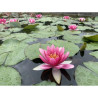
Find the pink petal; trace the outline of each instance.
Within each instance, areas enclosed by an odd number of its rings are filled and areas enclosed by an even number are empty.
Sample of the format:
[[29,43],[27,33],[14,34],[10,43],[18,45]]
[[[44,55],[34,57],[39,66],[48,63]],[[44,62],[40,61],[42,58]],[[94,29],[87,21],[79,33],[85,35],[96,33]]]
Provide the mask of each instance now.
[[74,68],[74,65],[70,64],[62,64],[58,66],[61,66],[57,68],[68,69]]
[[35,70],[41,70],[46,69],[50,69],[52,67],[50,65],[43,63],[45,64],[42,64],[32,69]]
[[47,64],[48,65],[44,65],[40,66],[42,70],[43,68],[44,70],[52,68],[52,66]]
[[56,66],[56,60],[54,58],[50,58],[49,63],[54,66],[55,64]]
[[68,51],[65,55],[64,60],[66,60],[68,58],[69,54],[69,53]]
[[44,56],[45,58],[44,49],[39,48],[39,50],[43,57]]
[[45,63],[49,64],[48,63],[48,62],[45,58],[40,55],[39,55],[41,60]]
[[51,47],[51,51],[53,54],[55,50],[55,46],[53,44]]

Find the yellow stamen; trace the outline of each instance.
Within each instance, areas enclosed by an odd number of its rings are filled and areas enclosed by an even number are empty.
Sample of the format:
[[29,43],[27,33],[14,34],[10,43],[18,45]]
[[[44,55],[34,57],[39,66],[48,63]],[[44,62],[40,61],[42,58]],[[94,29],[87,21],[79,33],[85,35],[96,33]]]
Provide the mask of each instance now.
[[58,56],[55,52],[54,54],[50,54],[50,56],[48,57],[56,59]]

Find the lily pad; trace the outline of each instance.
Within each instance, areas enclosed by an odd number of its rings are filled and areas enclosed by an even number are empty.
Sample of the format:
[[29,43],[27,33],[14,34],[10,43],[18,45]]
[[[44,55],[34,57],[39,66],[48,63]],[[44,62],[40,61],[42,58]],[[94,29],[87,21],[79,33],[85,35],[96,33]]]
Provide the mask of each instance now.
[[39,53],[40,55],[39,51],[40,45],[38,42],[37,44],[33,44],[28,46],[25,50],[25,53],[26,57],[30,59],[31,60],[36,59],[34,58],[39,58]]
[[98,16],[96,16],[95,19],[95,21],[98,21]]
[[70,57],[75,55],[79,50],[79,47],[76,45],[74,43],[61,40],[52,40],[46,43],[53,44],[57,47],[57,46],[60,47],[64,47],[65,49],[65,53],[69,51],[71,53],[69,55]]
[[85,39],[91,41],[98,42],[98,35],[84,35],[83,39]]
[[0,32],[0,38],[6,37],[6,36],[10,35],[10,32],[6,31],[7,32]]
[[6,60],[5,65],[7,66],[11,66],[16,64],[20,62],[21,61],[25,60],[26,57],[25,56],[24,51],[27,46],[27,44],[22,43],[20,44],[11,52],[9,52],[9,53]]
[[21,26],[19,22],[10,22],[10,27],[13,28],[21,28]]
[[56,86],[56,83],[48,81],[43,81],[37,84],[34,85],[36,86]]
[[12,28],[8,29],[10,32],[18,32],[22,30],[24,28]]
[[6,59],[6,58],[8,55],[8,53],[4,53],[0,55],[0,65],[2,65]]
[[8,85],[21,85],[21,77],[19,73],[13,68],[9,67],[5,67],[1,66],[0,69],[0,85],[5,85],[3,86]]
[[88,30],[94,29],[92,27],[84,26],[78,26],[78,29],[81,30],[85,30],[90,29]]
[[98,73],[97,75],[88,69],[80,65],[78,65],[75,72],[75,79],[78,85],[84,85],[82,86],[87,85],[91,85],[89,86],[94,85],[98,85]]
[[64,31],[64,28],[61,27],[63,26],[57,25],[58,32],[59,31]]
[[84,62],[84,65],[88,68],[94,72],[98,75],[98,62],[94,62],[90,61],[88,62]]
[[98,50],[98,43],[96,42],[92,43],[87,43],[86,51],[87,50]]
[[98,60],[98,51],[94,51],[96,52],[92,52],[89,54],[97,58]]
[[5,41],[4,42],[0,47],[0,54],[7,52],[12,51],[17,47],[20,42],[16,40],[12,39],[9,39]]
[[63,38],[68,41],[75,43],[83,43],[82,38],[80,36],[69,34],[64,34],[64,37]]

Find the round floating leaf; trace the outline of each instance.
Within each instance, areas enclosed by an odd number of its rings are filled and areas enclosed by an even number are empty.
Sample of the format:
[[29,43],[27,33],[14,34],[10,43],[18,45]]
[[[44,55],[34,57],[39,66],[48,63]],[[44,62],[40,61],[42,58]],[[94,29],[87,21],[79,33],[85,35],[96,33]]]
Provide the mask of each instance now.
[[63,38],[68,41],[75,43],[83,43],[82,38],[80,36],[69,34],[64,34],[64,37]]
[[84,62],[84,65],[97,74],[98,74],[98,62],[94,62],[90,61],[88,62]]
[[75,79],[78,85],[84,85],[82,86],[87,85],[98,85],[98,75],[97,75],[88,69],[80,65],[78,65],[75,72]]
[[95,21],[98,21],[98,16],[96,16],[95,19]]
[[8,85],[21,85],[21,77],[19,73],[13,68],[9,67],[5,67],[1,66],[0,69],[0,85],[5,85],[3,86]]
[[98,60],[98,51],[94,51],[96,52],[92,52],[89,54],[97,58]]
[[98,32],[98,29],[93,29],[97,32]]
[[98,42],[98,35],[84,35],[83,39],[88,39],[86,40]]
[[48,81],[43,81],[37,84],[34,85],[36,86],[56,86],[56,83]]
[[78,26],[78,29],[81,30],[85,30],[90,29],[88,30],[94,29],[92,27],[84,26]]
[[26,33],[15,33],[14,36],[16,39],[20,41],[25,39],[29,37],[28,36]]
[[6,59],[8,54],[9,53],[4,53],[0,55],[0,65],[2,65]]
[[59,31],[64,31],[64,28],[61,27],[63,26],[57,25],[58,32]]
[[8,29],[10,32],[18,32],[22,30],[22,28],[12,28]]
[[39,53],[40,55],[39,51],[40,45],[38,42],[37,44],[33,44],[28,46],[25,50],[25,53],[26,57],[30,59],[31,60],[36,59],[34,58],[39,58]]
[[0,25],[0,32],[5,26],[6,25],[1,24]]
[[5,32],[0,32],[0,38],[2,38],[7,36],[11,33],[7,31]]
[[21,26],[19,22],[10,22],[10,27],[15,28],[21,28]]
[[88,43],[86,49],[87,50],[98,50],[98,43],[96,42],[97,43],[93,42],[95,43]]
[[74,43],[61,40],[52,40],[47,43],[52,44],[54,44],[57,48],[57,46],[60,47],[64,47],[65,49],[65,53],[69,51],[70,52],[69,56],[73,56],[79,51],[79,47],[76,45]]
[[4,42],[0,47],[0,54],[4,53],[5,52],[13,51],[18,45],[20,42],[14,39],[9,39],[5,41]]
[[44,30],[40,31],[38,33],[28,34],[33,38],[46,38],[55,36],[55,32],[51,32],[43,31]]
[[22,43],[20,44],[15,48],[16,49],[11,52],[9,52],[9,56],[8,54],[5,64],[7,66],[9,66],[14,65],[20,62],[21,61],[22,61],[26,58],[24,52],[25,47],[27,47],[27,44]]
[[60,35],[71,34],[80,34],[82,32],[80,31],[72,31],[69,30],[65,31],[58,31],[57,30],[56,35]]

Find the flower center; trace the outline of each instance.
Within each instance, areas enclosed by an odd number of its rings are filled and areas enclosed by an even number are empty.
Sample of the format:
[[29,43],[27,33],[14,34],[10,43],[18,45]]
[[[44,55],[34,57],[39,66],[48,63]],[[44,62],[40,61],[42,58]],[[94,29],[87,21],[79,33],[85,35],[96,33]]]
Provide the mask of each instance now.
[[55,58],[59,57],[55,52],[54,54],[50,54],[50,56],[48,57],[52,58],[57,59]]

